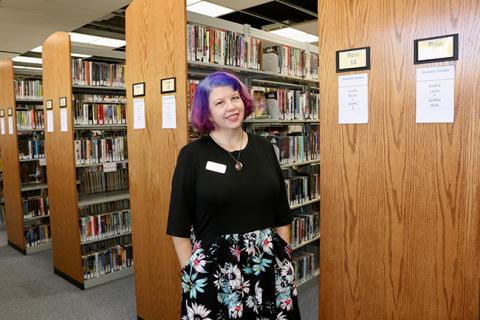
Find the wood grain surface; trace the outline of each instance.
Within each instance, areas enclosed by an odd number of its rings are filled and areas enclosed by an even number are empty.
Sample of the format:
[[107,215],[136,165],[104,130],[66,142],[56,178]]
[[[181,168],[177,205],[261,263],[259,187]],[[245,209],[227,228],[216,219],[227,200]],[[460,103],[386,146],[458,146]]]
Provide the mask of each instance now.
[[[79,218],[77,202],[76,173],[74,147],[72,99],[71,47],[69,35],[64,32],[56,32],[46,39],[43,45],[42,57],[43,61],[43,76],[44,98],[45,128],[49,127],[46,112],[46,100],[53,100],[53,116],[54,132],[45,132],[45,150],[47,163],[48,195],[49,199],[54,267],[80,283],[83,283],[83,274],[80,247]],[[59,100],[62,97],[67,97],[67,110],[68,132],[61,132]]]
[[[26,245],[24,236],[23,217],[23,209],[21,197],[21,188],[19,158],[19,154],[16,124],[16,104],[14,86],[14,80],[13,65],[10,59],[0,60],[0,110],[4,111],[5,131],[5,135],[0,135],[0,145],[3,164],[3,182],[5,205],[5,212],[7,227],[8,240],[21,249],[25,249]],[[9,134],[8,115],[8,108],[12,108],[13,135]]]
[[[430,0],[426,1],[339,0],[335,1],[319,0],[321,128],[321,235],[320,316],[321,320],[336,319],[479,319],[479,269],[480,123],[479,58],[480,46],[479,1]],[[338,125],[338,76],[335,72],[335,50],[371,46],[371,70],[367,71],[369,79],[369,123],[365,125]],[[416,68],[453,64],[455,68],[455,122],[447,124],[416,124]],[[413,65],[414,39],[443,35],[459,33],[459,61]]]
[[[127,108],[128,141],[129,145],[129,175],[131,199],[132,230],[135,267],[135,281],[137,314],[144,319],[179,319],[181,282],[178,263],[170,237],[166,235],[166,225],[169,205],[172,175],[180,148],[187,143],[187,118],[186,95],[187,85],[186,42],[186,15],[185,2],[176,0],[133,0],[126,12],[126,40],[128,44],[126,52]],[[176,77],[176,129],[162,129],[162,97],[160,89],[160,79]],[[146,82],[145,106],[146,129],[133,129],[133,110],[132,83]]]

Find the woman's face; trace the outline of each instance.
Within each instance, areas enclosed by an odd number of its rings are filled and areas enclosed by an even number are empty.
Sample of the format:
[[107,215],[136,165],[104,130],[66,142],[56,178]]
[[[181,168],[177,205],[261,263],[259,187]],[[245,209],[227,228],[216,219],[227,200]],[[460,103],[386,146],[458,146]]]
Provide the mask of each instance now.
[[243,101],[238,91],[234,91],[232,87],[228,86],[224,86],[222,87],[217,87],[212,90],[209,95],[209,103],[210,119],[213,123],[216,130],[234,129],[238,129],[243,122],[245,109]]

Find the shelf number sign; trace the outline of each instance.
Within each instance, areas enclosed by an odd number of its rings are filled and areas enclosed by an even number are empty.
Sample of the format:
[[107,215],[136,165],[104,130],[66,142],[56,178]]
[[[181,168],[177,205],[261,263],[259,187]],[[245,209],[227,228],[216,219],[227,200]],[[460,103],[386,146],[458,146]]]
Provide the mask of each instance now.
[[364,48],[360,48],[352,49],[337,51],[336,58],[336,68],[337,72],[353,71],[362,70],[370,70],[370,50],[369,46]]

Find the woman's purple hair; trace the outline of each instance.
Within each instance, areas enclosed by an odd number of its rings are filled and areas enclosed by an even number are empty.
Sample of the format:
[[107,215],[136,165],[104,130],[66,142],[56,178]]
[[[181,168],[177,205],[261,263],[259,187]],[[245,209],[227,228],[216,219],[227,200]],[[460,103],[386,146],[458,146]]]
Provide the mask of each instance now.
[[234,91],[238,91],[245,107],[244,118],[248,117],[251,113],[253,109],[253,100],[246,86],[234,75],[228,72],[223,71],[219,71],[211,74],[201,81],[197,87],[194,96],[194,102],[192,108],[192,126],[200,132],[211,132],[214,128],[214,124],[210,121],[209,100],[209,96],[212,90],[217,87],[223,87],[227,86],[231,87]]

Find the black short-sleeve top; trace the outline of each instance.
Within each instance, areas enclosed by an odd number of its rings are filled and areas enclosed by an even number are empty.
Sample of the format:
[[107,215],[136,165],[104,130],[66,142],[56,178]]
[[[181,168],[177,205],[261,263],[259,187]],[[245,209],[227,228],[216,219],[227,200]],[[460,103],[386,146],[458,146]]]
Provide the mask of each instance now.
[[[179,154],[173,178],[167,228],[167,234],[179,237],[189,237],[191,228],[193,226],[196,238],[201,240],[226,234],[243,233],[271,227],[276,227],[290,224],[292,220],[291,212],[286,195],[285,186],[280,167],[272,145],[269,141],[264,138],[249,133],[247,146],[241,151],[240,157],[243,167],[241,171],[235,171],[235,162],[226,150],[222,148],[208,135],[188,144],[182,148]],[[239,150],[231,153],[237,159]]]

